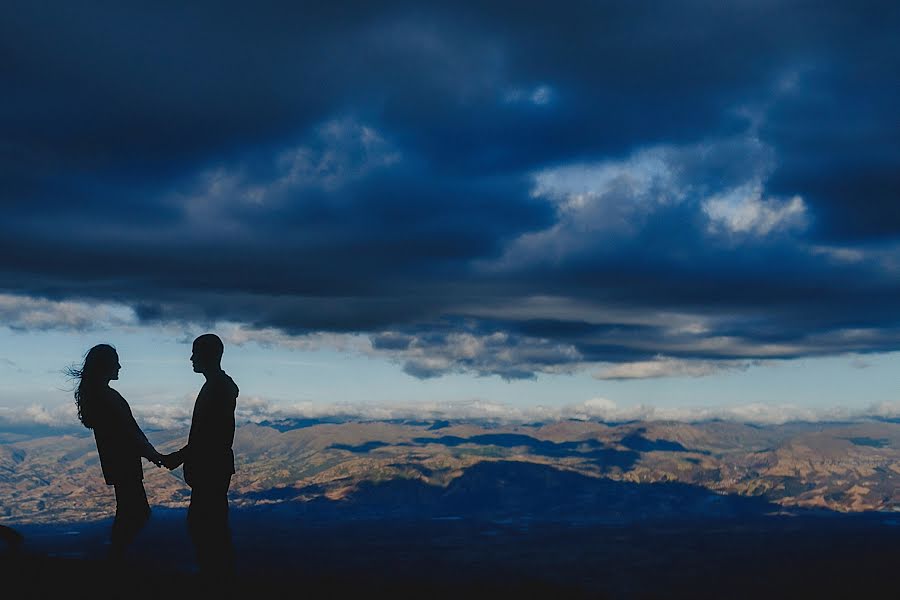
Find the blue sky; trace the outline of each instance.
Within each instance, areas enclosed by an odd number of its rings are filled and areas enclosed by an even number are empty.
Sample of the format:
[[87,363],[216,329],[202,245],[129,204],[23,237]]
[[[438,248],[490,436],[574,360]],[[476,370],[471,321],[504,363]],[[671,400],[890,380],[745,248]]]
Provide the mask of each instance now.
[[57,368],[77,360],[91,344],[105,340],[122,348],[128,397],[162,414],[198,385],[175,361],[194,332],[220,331],[235,359],[232,369],[259,414],[299,403],[399,403],[468,402],[471,407],[583,406],[610,418],[642,405],[645,416],[673,416],[686,407],[754,405],[860,409],[893,401],[895,352],[900,348],[900,163],[898,6],[889,2],[687,2],[647,5],[631,2],[351,2],[313,8],[293,3],[192,2],[189,7],[13,2],[0,7],[0,34],[5,50],[0,107],[0,331],[1,407],[53,405]]
[[[798,419],[828,419],[862,416],[895,416],[897,409],[897,389],[900,384],[900,355],[894,353],[813,358],[767,363],[701,376],[679,376],[622,380],[598,380],[590,371],[562,374],[541,374],[532,379],[505,380],[497,376],[474,376],[466,373],[423,379],[408,375],[388,356],[373,356],[349,348],[292,349],[249,342],[228,347],[223,365],[241,386],[242,400],[250,405],[243,417],[252,420],[343,414],[365,417],[437,418],[442,415],[524,420],[565,416],[615,419],[649,415],[658,418],[696,419],[718,417],[766,423]],[[117,344],[123,368],[119,382],[114,383],[146,422],[161,427],[182,423],[203,380],[190,369],[188,337],[147,329],[104,333],[2,331],[3,347],[15,348],[15,353],[0,360],[3,377],[0,386],[0,418],[61,426],[74,423],[69,381],[62,374],[63,367],[78,360],[83,349],[103,339]],[[171,414],[160,407],[176,409]]]

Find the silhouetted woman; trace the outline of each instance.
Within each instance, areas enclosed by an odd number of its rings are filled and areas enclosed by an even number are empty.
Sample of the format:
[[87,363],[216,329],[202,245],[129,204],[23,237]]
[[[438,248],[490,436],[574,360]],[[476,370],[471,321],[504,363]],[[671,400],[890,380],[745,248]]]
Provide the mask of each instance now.
[[160,466],[163,458],[150,443],[136,422],[128,404],[120,394],[109,386],[110,380],[118,380],[120,366],[116,350],[110,345],[100,344],[89,350],[80,369],[74,367],[69,369],[69,374],[79,382],[74,394],[79,418],[85,427],[93,430],[105,482],[114,487],[116,500],[116,513],[111,533],[110,558],[120,558],[149,518],[150,508],[143,485],[142,456]]

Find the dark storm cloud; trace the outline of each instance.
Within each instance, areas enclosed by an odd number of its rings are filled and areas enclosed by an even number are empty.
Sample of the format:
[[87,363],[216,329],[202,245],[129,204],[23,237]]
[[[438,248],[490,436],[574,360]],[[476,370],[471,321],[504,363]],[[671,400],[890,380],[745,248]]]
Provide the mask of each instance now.
[[[575,369],[599,362],[746,360],[896,349],[900,347],[897,274],[900,262],[898,86],[898,8],[892,3],[823,3],[813,8],[780,2],[680,3],[660,6],[630,2],[390,3],[127,5],[9,2],[0,13],[0,176],[4,217],[0,226],[0,291],[19,297],[97,300],[131,306],[138,321],[150,323],[232,321],[294,335],[318,331],[372,333],[373,350],[393,356],[418,378],[460,370],[516,378]],[[16,315],[27,309],[9,299]]]

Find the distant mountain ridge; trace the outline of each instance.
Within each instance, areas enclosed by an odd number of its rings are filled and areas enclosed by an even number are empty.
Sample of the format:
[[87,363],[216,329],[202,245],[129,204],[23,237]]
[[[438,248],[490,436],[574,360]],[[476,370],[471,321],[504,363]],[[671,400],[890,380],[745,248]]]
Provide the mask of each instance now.
[[[848,424],[792,423],[779,426],[753,426],[721,421],[703,423],[645,422],[614,424],[575,420],[519,425],[446,420],[412,421],[407,420],[361,421],[336,417],[247,424],[238,428],[234,447],[238,464],[232,487],[232,502],[239,507],[270,506],[288,502],[294,507],[367,506],[366,498],[391,496],[393,505],[404,505],[404,492],[428,514],[453,511],[448,499],[457,498],[476,513],[478,503],[523,515],[538,508],[514,497],[543,497],[542,506],[556,506],[560,515],[568,511],[576,518],[608,518],[619,501],[608,490],[628,491],[635,513],[690,514],[697,502],[740,512],[744,506],[771,511],[807,509],[847,512],[900,510],[900,424],[881,421]],[[35,436],[18,431],[0,437],[0,521],[14,523],[75,521],[107,517],[113,509],[112,494],[102,481],[93,440],[87,431],[49,435],[45,429]],[[188,491],[178,475],[148,465],[145,472],[147,490],[153,505],[184,507]],[[180,446],[187,431],[149,431],[150,438],[163,452]],[[681,507],[666,508],[661,490],[679,489]],[[570,477],[573,501],[555,481]],[[559,490],[559,498],[550,498],[542,485]],[[644,503],[656,509],[637,510]]]

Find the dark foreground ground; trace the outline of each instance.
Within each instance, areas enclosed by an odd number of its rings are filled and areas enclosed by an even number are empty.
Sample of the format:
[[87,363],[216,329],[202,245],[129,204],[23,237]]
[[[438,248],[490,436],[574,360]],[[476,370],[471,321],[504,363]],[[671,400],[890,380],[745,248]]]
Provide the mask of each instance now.
[[209,597],[200,591],[213,587],[223,596],[249,598],[637,598],[900,598],[900,526],[894,516],[881,514],[742,517],[738,519],[689,520],[612,525],[520,519],[501,521],[451,517],[412,520],[395,518],[305,519],[290,512],[269,510],[235,511],[232,521],[240,569],[238,580],[224,588],[222,580],[202,581],[193,571],[193,561],[180,510],[158,510],[134,547],[127,566],[112,572],[103,558],[108,521],[65,527],[18,527],[27,539],[23,553],[2,558],[3,598],[170,598]]

